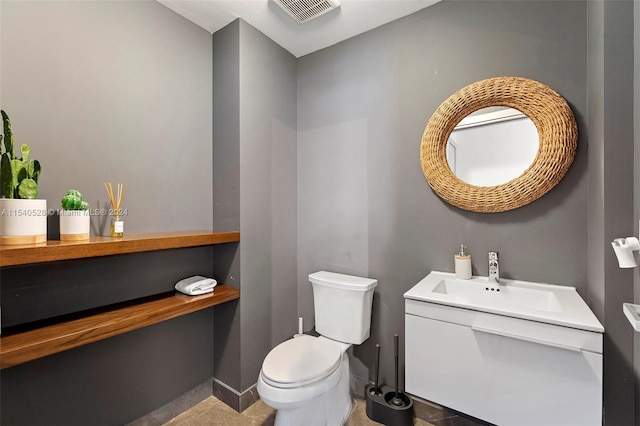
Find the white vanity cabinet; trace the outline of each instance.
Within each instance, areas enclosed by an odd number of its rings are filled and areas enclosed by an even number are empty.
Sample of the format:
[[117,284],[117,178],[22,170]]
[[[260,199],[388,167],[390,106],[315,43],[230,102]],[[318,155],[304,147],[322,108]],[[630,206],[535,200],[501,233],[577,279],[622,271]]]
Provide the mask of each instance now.
[[575,426],[598,425],[602,424],[602,333],[440,304],[411,299],[405,295],[405,388],[408,393],[497,425],[550,425]]

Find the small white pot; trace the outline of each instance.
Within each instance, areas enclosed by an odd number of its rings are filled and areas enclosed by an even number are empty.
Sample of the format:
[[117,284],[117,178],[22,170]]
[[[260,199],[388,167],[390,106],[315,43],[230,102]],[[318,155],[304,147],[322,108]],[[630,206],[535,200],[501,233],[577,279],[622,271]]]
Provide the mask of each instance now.
[[47,207],[46,200],[37,199],[33,200],[29,199],[14,199],[0,198],[0,245],[32,244],[46,242],[47,238]]
[[90,237],[90,216],[88,210],[63,210],[60,211],[60,241],[75,241],[88,240]]

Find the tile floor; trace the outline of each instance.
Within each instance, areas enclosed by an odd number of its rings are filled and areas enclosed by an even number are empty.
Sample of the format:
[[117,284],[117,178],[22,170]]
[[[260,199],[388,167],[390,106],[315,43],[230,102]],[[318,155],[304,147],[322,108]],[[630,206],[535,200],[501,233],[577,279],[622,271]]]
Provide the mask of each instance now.
[[[274,424],[275,414],[274,410],[259,400],[240,414],[216,398],[211,396],[168,422],[163,426],[210,426],[214,425],[235,426],[269,426]],[[358,426],[381,425],[369,419],[366,414],[366,406],[364,400],[357,398],[355,406],[346,426]],[[416,418],[414,422],[414,426],[433,426],[433,424]]]

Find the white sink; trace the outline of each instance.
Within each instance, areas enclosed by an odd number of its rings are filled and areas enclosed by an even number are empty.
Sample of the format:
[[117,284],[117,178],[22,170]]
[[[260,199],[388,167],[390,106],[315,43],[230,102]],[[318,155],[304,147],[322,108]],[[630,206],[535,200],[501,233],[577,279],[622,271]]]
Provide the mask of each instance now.
[[424,399],[497,425],[565,425],[602,426],[603,346],[603,327],[573,287],[501,279],[500,284],[489,284],[487,277],[474,277],[469,280],[458,280],[452,273],[432,272],[405,294],[405,390]]
[[453,273],[432,272],[406,293],[404,298],[429,302],[547,323],[603,333],[604,329],[593,313],[579,295],[574,287],[535,283],[500,278],[500,284],[489,283],[487,277],[473,277],[469,280],[458,280]]

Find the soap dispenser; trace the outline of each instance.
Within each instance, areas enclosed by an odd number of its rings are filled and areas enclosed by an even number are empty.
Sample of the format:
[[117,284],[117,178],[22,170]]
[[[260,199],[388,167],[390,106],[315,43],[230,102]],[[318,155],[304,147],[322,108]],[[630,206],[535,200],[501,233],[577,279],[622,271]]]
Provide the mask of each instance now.
[[472,276],[471,255],[466,252],[466,247],[461,243],[459,253],[454,255],[455,269],[455,274],[458,279],[470,279]]

